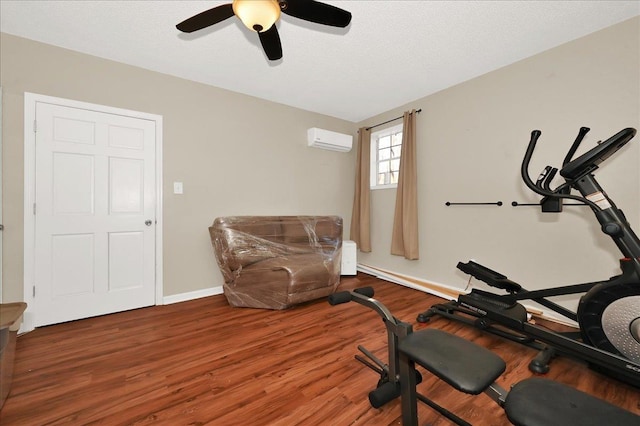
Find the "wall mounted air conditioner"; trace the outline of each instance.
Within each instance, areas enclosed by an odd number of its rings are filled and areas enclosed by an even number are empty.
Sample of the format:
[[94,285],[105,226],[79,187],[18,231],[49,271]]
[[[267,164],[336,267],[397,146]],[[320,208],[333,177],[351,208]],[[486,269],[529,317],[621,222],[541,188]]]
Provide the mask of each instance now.
[[353,138],[352,136],[318,128],[310,128],[308,131],[308,146],[312,147],[343,152],[351,151]]

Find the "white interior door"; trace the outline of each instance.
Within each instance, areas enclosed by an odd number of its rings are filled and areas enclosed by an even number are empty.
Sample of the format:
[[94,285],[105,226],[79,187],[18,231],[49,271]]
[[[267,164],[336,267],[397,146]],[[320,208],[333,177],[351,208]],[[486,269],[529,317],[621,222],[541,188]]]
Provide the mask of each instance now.
[[33,301],[35,305],[35,327],[153,305],[156,299],[155,255],[156,233],[156,172],[155,167],[156,123],[150,120],[36,101],[35,115],[34,278]]

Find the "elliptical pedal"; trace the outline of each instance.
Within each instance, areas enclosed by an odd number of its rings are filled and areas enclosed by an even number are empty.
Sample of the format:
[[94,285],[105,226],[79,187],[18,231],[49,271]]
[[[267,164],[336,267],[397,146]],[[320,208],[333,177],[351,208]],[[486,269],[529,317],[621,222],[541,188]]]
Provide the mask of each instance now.
[[480,302],[479,303],[491,306],[492,308],[507,309],[512,308],[516,303],[511,303],[499,300],[495,294],[486,293],[481,290],[474,289],[472,292],[465,295],[460,295],[459,299],[462,303],[465,299],[472,300],[476,303]]

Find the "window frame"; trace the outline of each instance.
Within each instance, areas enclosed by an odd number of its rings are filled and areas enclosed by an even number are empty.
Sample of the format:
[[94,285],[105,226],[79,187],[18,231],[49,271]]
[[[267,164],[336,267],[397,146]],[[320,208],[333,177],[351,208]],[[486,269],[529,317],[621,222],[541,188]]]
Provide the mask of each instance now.
[[[397,183],[385,184],[377,184],[378,170],[378,166],[380,162],[378,158],[379,150],[378,143],[379,139],[396,134],[403,134],[403,125],[402,123],[377,131],[371,133],[370,138],[370,190],[391,189],[397,189]],[[401,159],[402,152],[398,158]]]

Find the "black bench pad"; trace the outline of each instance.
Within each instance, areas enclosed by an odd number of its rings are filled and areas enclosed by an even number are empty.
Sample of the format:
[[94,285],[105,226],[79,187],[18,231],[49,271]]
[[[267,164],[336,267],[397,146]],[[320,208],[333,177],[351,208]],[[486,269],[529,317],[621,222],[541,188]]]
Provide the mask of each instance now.
[[531,378],[522,381],[515,385],[509,393],[505,402],[505,410],[508,418],[515,426],[565,426],[569,425],[592,426],[614,425],[619,426],[640,426],[640,417],[602,400],[560,383],[540,378]]
[[425,329],[410,334],[401,341],[398,346],[399,351],[427,370],[458,390],[470,394],[479,394],[489,386],[504,372],[506,365],[501,358],[489,350],[457,336],[435,329]]

